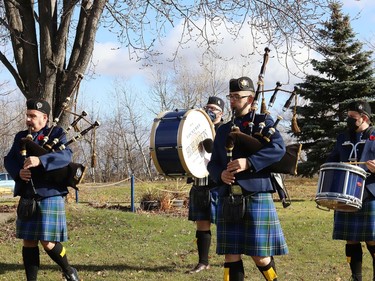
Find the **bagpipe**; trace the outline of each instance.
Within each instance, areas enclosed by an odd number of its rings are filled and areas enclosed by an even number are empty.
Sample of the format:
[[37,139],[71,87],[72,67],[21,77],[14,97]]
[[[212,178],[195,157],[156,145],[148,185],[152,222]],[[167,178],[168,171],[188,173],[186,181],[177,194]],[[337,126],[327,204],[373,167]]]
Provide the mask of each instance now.
[[[47,134],[39,144],[33,141],[33,138],[31,134],[31,127],[28,128],[29,131],[27,136],[21,139],[20,150],[21,155],[25,158],[29,156],[39,156],[63,150],[73,143],[79,140],[90,131],[101,125],[97,120],[93,123],[86,119],[87,113],[83,110],[81,114],[77,114],[68,110],[70,100],[71,96],[83,77],[82,75],[79,75],[71,93],[62,104],[59,112],[53,120],[53,122]],[[78,190],[77,185],[82,181],[85,174],[86,168],[83,164],[71,162],[63,168],[47,171],[38,168],[34,169],[32,173],[34,178],[39,178],[44,182],[57,185],[58,186],[69,186]],[[72,123],[66,128],[58,127],[58,123],[64,111],[75,116],[75,117]],[[90,124],[89,126],[82,130],[78,129],[78,123],[83,120]],[[77,134],[67,141],[63,142],[72,128]],[[51,140],[52,133],[56,128],[60,128],[61,134]]]
[[[235,113],[233,109],[231,121],[232,123],[232,128],[227,137],[226,144],[226,148],[227,152],[232,151],[234,147],[238,147],[244,154],[249,156],[257,152],[270,142],[277,129],[277,127],[283,118],[279,114],[274,124],[267,129],[265,121],[270,113],[266,106],[264,97],[264,93],[272,90],[264,90],[264,84],[263,80],[270,50],[266,47],[263,62],[260,73],[258,77],[257,89],[255,93],[254,100],[251,106],[250,113],[250,121],[248,124],[248,134],[242,132],[234,125]],[[268,172],[295,175],[297,175],[297,168],[299,157],[302,147],[303,146],[298,143],[286,145],[286,152],[280,161],[271,165],[263,170]],[[273,106],[278,92],[282,91],[290,93],[290,96],[285,103],[283,107],[284,112],[288,110],[294,98],[297,102],[297,87],[295,87],[293,91],[288,91],[281,89],[281,83],[277,82],[272,96],[268,104],[269,108]],[[300,131],[297,122],[296,115],[296,101],[292,121],[292,131],[297,135]],[[261,93],[263,97],[262,99],[261,114],[257,114],[259,98]],[[256,115],[261,118],[260,122],[255,127],[255,119]]]

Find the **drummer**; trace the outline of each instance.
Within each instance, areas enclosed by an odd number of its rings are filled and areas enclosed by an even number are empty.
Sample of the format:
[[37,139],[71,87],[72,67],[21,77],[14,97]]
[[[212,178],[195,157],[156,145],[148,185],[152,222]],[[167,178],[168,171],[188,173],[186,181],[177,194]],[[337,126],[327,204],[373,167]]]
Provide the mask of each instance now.
[[[375,132],[371,122],[371,108],[368,102],[360,99],[349,104],[347,108],[347,129],[337,137],[337,141],[333,150],[329,156],[326,162],[340,162],[357,161],[366,163],[362,167],[370,174],[366,179],[363,198],[362,208],[356,212],[351,212],[335,211],[334,220],[333,239],[338,240],[346,240],[345,252],[351,271],[351,281],[362,281],[362,249],[361,242],[365,242],[373,261],[373,280],[375,280],[375,180]],[[349,141],[352,145],[347,145]]]
[[[196,241],[198,252],[198,263],[192,269],[187,272],[193,274],[210,268],[209,261],[209,253],[211,242],[211,219],[210,196],[210,190],[213,186],[213,181],[208,177],[201,179],[195,178],[194,183],[189,194],[189,209],[188,220],[196,222]],[[224,102],[220,97],[210,96],[204,109],[209,116],[216,130],[223,122]],[[212,146],[212,142],[207,142],[204,146],[207,152],[211,152],[212,147],[207,146]]]

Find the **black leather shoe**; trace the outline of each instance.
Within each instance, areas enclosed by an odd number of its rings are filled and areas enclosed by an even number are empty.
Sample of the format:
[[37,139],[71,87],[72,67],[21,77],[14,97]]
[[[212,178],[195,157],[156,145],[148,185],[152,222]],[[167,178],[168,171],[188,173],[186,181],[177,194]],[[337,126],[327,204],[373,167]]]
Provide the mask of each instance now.
[[198,263],[194,268],[188,271],[188,273],[192,274],[197,273],[204,270],[208,270],[210,267],[210,265],[205,265],[201,263]]
[[72,268],[72,273],[70,274],[64,273],[65,281],[80,281],[80,279],[79,279],[77,270],[73,267]]

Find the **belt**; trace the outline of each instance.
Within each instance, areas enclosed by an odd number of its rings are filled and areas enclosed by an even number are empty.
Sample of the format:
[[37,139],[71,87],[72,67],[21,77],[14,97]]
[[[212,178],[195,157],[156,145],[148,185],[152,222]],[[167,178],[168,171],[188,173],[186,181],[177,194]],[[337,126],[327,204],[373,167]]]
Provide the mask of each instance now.
[[208,186],[209,181],[208,178],[209,177],[205,177],[203,178],[194,178],[194,186]]

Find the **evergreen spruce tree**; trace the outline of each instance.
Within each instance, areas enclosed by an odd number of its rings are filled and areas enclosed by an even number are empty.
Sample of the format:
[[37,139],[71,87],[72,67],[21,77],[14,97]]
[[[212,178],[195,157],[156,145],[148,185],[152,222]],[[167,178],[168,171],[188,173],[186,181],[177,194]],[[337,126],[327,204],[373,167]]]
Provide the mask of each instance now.
[[342,5],[338,3],[332,3],[330,7],[331,13],[330,19],[323,23],[323,27],[318,31],[323,42],[326,43],[317,49],[324,57],[323,61],[312,60],[311,63],[317,75],[307,75],[303,83],[299,84],[300,89],[299,94],[307,101],[306,105],[297,107],[298,123],[302,131],[295,137],[303,144],[303,148],[306,153],[307,161],[299,165],[299,174],[305,176],[312,176],[318,172],[320,165],[324,163],[336,140],[338,133],[345,130],[346,120],[344,109],[349,102],[358,99],[374,100],[375,94],[375,84],[373,64],[371,58],[372,52],[362,50],[363,44],[355,39],[355,35],[350,25],[350,18],[342,13]]

